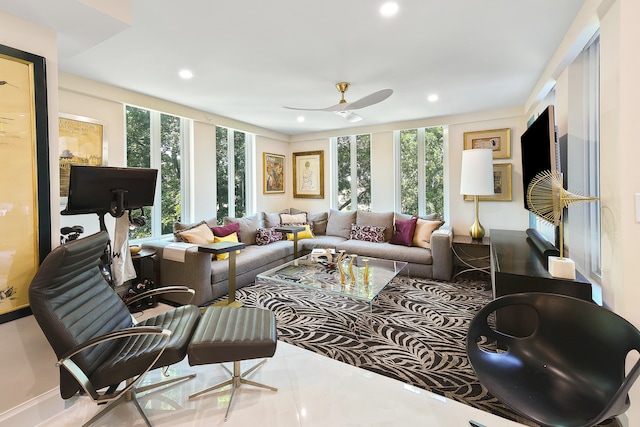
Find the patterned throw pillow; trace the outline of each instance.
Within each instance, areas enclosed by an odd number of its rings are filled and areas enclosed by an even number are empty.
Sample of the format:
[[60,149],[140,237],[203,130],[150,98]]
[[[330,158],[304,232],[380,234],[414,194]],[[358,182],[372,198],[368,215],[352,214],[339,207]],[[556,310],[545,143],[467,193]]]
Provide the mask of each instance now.
[[266,245],[283,239],[282,233],[275,231],[275,227],[271,227],[267,228],[258,228],[256,232],[256,245]]
[[351,224],[350,239],[355,240],[367,241],[372,242],[381,243],[385,241],[385,237],[384,233],[387,227],[375,226],[368,226],[364,225]]

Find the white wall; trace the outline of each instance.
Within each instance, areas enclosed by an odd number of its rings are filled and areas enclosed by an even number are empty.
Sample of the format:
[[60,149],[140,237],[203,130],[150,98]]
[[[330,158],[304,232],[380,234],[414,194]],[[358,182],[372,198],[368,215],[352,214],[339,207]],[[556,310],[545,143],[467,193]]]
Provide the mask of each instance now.
[[[0,388],[0,413],[43,393],[57,386],[58,380],[54,354],[32,315],[0,325],[0,334],[2,345],[0,345],[0,365],[5,367],[3,381],[4,386]],[[58,81],[56,35],[50,30],[30,23],[0,12],[0,44],[41,56],[46,58],[48,98],[50,152],[57,152],[58,128],[57,124],[58,98],[56,89]],[[52,157],[50,161],[52,220],[53,235],[51,239],[54,246],[58,243],[57,230],[59,225],[57,214],[59,203],[57,195],[59,191],[57,164],[57,157]],[[9,185],[7,182],[0,185]]]

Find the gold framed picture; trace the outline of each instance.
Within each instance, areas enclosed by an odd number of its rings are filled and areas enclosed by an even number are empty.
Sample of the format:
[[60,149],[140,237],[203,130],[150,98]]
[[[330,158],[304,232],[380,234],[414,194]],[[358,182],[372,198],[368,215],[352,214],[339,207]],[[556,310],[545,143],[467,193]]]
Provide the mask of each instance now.
[[293,170],[294,198],[324,198],[324,177],[323,150],[319,151],[312,151],[293,153]]
[[[494,163],[493,166],[494,190],[494,196],[479,196],[480,201],[512,201],[512,163]],[[465,195],[464,198],[465,201],[472,201],[474,196]]]
[[489,148],[493,150],[493,159],[506,159],[511,157],[510,148],[511,148],[510,133],[510,129],[508,128],[503,129],[469,132],[464,132],[464,149],[485,149]]
[[72,164],[90,166],[107,166],[107,157],[108,149],[106,141],[104,137],[104,126],[103,122],[93,119],[77,116],[64,114],[60,114],[59,119],[59,158],[60,180],[60,197],[64,200],[68,196],[70,168]]
[[284,193],[285,191],[284,183],[285,175],[285,156],[283,155],[268,153],[264,152],[263,155],[263,194],[269,194]]
[[0,323],[30,315],[28,291],[29,285],[39,266],[51,249],[51,222],[48,115],[46,80],[46,61],[43,57],[0,44],[0,180],[3,184],[0,188],[0,234],[2,238],[0,245]]

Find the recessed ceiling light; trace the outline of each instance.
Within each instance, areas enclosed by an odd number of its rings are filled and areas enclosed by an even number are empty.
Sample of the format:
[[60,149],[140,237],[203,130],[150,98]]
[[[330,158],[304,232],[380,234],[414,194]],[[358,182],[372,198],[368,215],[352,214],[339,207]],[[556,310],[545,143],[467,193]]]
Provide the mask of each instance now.
[[432,94],[427,97],[428,101],[433,102],[437,101],[439,98],[440,97],[436,94]]
[[399,7],[397,3],[395,2],[385,2],[380,8],[380,12],[382,16],[389,17],[396,15],[398,11]]
[[184,69],[180,71],[179,72],[179,76],[183,79],[190,79],[193,77],[193,73],[190,70]]
[[305,118],[302,116],[298,116],[297,119],[298,123],[299,121],[300,123],[305,121]]

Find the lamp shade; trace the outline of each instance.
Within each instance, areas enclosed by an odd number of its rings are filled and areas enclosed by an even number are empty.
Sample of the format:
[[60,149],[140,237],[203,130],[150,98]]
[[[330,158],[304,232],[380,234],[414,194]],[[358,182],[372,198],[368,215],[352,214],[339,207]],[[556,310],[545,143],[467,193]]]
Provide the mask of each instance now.
[[493,153],[491,149],[470,149],[462,151],[461,179],[460,194],[465,195],[472,195],[485,196],[494,194],[493,165]]

